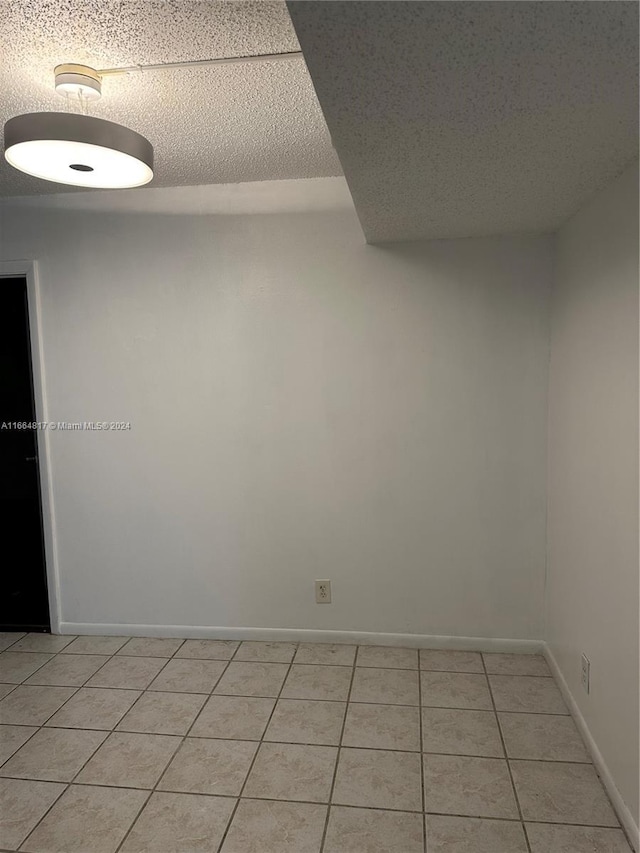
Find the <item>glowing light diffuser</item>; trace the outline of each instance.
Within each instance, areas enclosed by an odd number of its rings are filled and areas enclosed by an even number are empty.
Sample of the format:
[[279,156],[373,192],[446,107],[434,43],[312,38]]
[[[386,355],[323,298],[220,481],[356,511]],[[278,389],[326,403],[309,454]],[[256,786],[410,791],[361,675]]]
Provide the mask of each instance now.
[[144,185],[153,178],[153,147],[143,136],[121,125],[86,115],[70,113],[45,112],[20,115],[7,121],[4,128],[5,158],[16,169],[38,178],[68,185],[98,188],[129,188]]

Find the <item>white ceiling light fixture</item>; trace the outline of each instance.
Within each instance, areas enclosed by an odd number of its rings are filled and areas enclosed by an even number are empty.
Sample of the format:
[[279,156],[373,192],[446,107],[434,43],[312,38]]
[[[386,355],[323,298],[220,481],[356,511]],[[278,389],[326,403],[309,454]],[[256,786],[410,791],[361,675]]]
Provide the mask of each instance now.
[[37,178],[73,186],[110,189],[131,188],[146,185],[153,177],[153,146],[144,136],[124,126],[87,115],[89,105],[101,98],[101,85],[103,76],[188,67],[297,59],[303,55],[300,51],[284,53],[210,59],[96,70],[87,66],[69,63],[57,66],[54,71],[56,92],[66,98],[69,106],[78,105],[81,112],[48,112],[20,115],[8,120],[4,127],[5,158],[14,168]]
[[34,177],[67,185],[90,188],[115,189],[140,187],[153,179],[153,148],[150,142],[140,134],[121,125],[87,115],[89,104],[98,100],[101,95],[101,74],[90,67],[74,64],[58,65],[54,71],[56,91],[67,98],[69,105],[77,104],[82,112],[45,112],[20,115],[8,120],[4,126],[5,159],[15,168]]
[[101,76],[97,71],[87,66],[69,63],[56,66],[54,70],[55,84],[55,89],[57,93],[66,97],[73,96],[83,102],[96,102],[101,96]]
[[137,187],[148,183],[153,177],[153,146],[143,136],[121,125],[86,115],[71,113],[44,112],[17,116],[6,122],[4,130],[6,160],[17,169],[35,177],[72,186],[112,189]]

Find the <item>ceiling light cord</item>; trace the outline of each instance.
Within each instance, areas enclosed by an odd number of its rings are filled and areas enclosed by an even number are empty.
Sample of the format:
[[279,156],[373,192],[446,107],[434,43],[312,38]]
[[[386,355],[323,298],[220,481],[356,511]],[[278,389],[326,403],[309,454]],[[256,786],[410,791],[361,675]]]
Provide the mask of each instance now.
[[287,52],[231,57],[212,58],[208,59],[130,66],[101,69],[96,72],[100,77],[143,72],[224,65],[287,61],[302,58],[302,51],[291,51]]
[[89,111],[89,103],[87,98],[83,94],[82,89],[78,90],[78,95],[79,109],[80,113],[84,115],[88,115]]
[[84,94],[82,89],[78,89],[77,94],[73,95],[68,91],[62,92],[68,112],[78,113],[85,115],[89,115],[89,99]]

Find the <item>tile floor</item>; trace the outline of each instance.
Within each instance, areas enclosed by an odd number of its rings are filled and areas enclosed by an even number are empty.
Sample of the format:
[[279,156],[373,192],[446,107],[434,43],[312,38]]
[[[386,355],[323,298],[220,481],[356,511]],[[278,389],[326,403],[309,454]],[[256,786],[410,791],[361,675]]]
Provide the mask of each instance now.
[[140,638],[4,634],[0,642],[0,850],[39,853],[397,853],[629,853],[627,842],[544,659],[537,656],[327,645]]

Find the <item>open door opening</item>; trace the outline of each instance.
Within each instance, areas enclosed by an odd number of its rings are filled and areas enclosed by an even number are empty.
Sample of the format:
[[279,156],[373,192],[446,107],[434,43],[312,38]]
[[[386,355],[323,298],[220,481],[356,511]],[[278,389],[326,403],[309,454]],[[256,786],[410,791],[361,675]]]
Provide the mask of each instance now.
[[26,276],[0,277],[0,523],[2,556],[0,574],[0,631],[50,631],[51,627],[44,544],[44,536],[33,373]]

